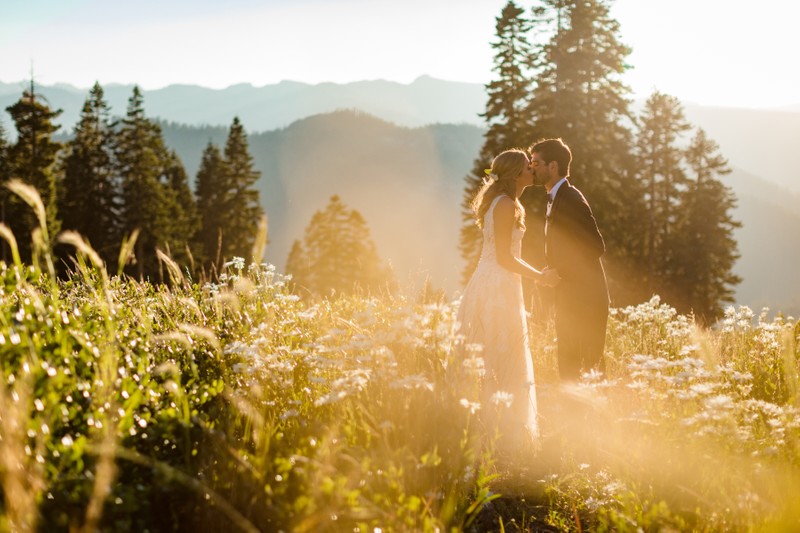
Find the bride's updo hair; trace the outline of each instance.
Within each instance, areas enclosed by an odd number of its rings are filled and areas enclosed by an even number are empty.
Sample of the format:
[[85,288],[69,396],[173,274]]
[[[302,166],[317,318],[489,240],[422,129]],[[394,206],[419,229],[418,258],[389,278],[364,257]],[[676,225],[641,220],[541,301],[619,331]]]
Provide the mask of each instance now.
[[482,228],[485,215],[493,200],[499,195],[504,194],[516,202],[515,217],[517,226],[521,229],[525,229],[524,220],[525,216],[524,209],[521,204],[516,198],[516,179],[522,173],[529,162],[526,152],[520,149],[511,149],[498,154],[492,162],[490,174],[484,179],[484,183],[472,201],[471,206],[475,214],[478,226]]

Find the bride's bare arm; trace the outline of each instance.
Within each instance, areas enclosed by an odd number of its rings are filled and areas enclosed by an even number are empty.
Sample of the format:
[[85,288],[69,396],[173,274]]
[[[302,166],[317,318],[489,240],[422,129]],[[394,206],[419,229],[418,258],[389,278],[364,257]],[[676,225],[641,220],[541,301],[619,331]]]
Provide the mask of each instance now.
[[493,216],[497,262],[502,267],[510,271],[535,280],[544,284],[551,285],[557,283],[558,277],[555,271],[539,271],[521,259],[514,256],[511,251],[512,231],[515,221],[515,202],[506,196],[499,200],[494,209]]

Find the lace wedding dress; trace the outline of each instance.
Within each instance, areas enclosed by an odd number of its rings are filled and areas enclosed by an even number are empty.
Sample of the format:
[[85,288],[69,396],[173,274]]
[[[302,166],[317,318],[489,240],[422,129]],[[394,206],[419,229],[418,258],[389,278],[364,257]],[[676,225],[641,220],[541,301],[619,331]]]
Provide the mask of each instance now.
[[[463,294],[458,314],[458,323],[468,352],[471,345],[482,345],[480,355],[483,359],[485,372],[481,382],[481,419],[490,431],[496,427],[499,432],[498,451],[512,452],[528,449],[539,435],[533,367],[529,346],[527,323],[520,276],[501,267],[497,261],[494,228],[494,209],[502,195],[492,201],[485,215],[483,226],[483,245],[479,262]],[[524,231],[513,225],[511,253],[519,258]]]

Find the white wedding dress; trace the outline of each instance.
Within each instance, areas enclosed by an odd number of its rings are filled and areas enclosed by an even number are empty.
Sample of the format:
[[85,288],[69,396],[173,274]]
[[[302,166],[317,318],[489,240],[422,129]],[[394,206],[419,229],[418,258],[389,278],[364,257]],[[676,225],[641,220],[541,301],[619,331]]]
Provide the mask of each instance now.
[[[468,352],[471,344],[481,344],[485,373],[481,381],[481,419],[490,431],[496,427],[499,432],[499,439],[496,444],[498,451],[511,453],[528,449],[534,445],[539,434],[533,367],[529,346],[527,320],[522,293],[521,276],[503,268],[497,263],[493,211],[502,195],[492,201],[484,217],[482,250],[479,262],[463,294],[458,314],[459,329]],[[516,257],[520,257],[523,232],[515,224],[512,231],[511,252]]]

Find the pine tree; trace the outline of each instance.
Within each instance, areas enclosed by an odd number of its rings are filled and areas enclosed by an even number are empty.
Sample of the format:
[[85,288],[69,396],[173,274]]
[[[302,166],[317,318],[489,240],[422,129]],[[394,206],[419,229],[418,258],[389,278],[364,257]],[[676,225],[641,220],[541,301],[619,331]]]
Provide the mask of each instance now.
[[[496,69],[500,78],[486,87],[491,94],[485,115],[488,127],[486,140],[471,176],[467,177],[463,207],[465,223],[461,233],[460,250],[467,262],[466,275],[471,274],[480,246],[480,236],[467,205],[482,182],[483,170],[498,152],[516,145],[529,145],[539,138],[561,137],[574,153],[569,179],[582,190],[592,206],[606,244],[605,263],[614,304],[636,303],[655,292],[674,302],[683,301],[700,315],[713,317],[719,313],[719,302],[729,301],[738,278],[730,272],[737,254],[731,233],[736,224],[728,215],[733,199],[716,179],[697,179],[695,184],[686,177],[686,164],[697,174],[723,175],[714,146],[698,140],[688,154],[679,146],[683,134],[690,128],[676,99],[656,93],[648,101],[640,121],[630,113],[629,89],[622,81],[630,49],[619,41],[619,23],[610,16],[610,0],[539,0],[527,20],[511,1],[498,19]],[[522,252],[529,262],[541,265],[544,194],[532,188],[521,198],[529,219]],[[705,241],[709,256],[687,251]],[[709,209],[710,220],[702,221],[702,209]],[[529,58],[508,51],[528,50]],[[716,201],[716,209],[699,206]],[[530,96],[523,95],[522,87],[530,87]],[[683,234],[687,231],[694,236],[692,241]]]
[[222,197],[222,223],[221,250],[223,258],[229,258],[235,256],[248,257],[252,251],[260,220],[263,215],[263,210],[259,202],[259,191],[254,187],[261,173],[255,170],[252,157],[249,152],[246,133],[237,116],[232,122],[224,150],[223,177],[219,193]]
[[220,240],[223,230],[224,210],[222,188],[222,182],[224,175],[224,164],[222,155],[218,147],[209,141],[203,153],[195,184],[195,194],[197,209],[200,216],[200,227],[196,237],[197,241],[198,258],[207,269],[213,265],[220,266],[221,257]]
[[[56,206],[56,163],[61,144],[52,140],[52,136],[59,127],[52,121],[61,114],[61,110],[52,111],[43,98],[37,95],[32,80],[30,88],[25,90],[20,100],[7,108],[15,124],[17,132],[17,141],[7,149],[8,170],[10,177],[18,179],[34,187],[38,192],[46,209],[48,234],[53,238],[60,229]],[[38,224],[35,214],[23,201],[4,188],[0,193],[3,220],[14,233],[17,239],[22,260],[28,262],[31,258],[31,232]]]
[[[6,138],[5,130],[0,120],[0,221],[5,222],[6,203],[7,203],[5,184],[10,180],[10,172],[9,151],[10,146]],[[0,240],[0,260],[8,263],[11,258],[10,251],[5,241]]]
[[[619,294],[619,280],[627,278],[627,273],[635,267],[633,263],[636,246],[629,229],[634,222],[639,200],[633,171],[630,101],[630,90],[621,79],[628,67],[626,60],[632,50],[621,42],[619,23],[610,16],[610,0],[541,0],[539,4],[542,20],[549,22],[551,39],[542,48],[537,83],[528,113],[534,126],[531,133],[534,138],[560,137],[569,145],[574,157],[569,178],[584,193],[591,205],[606,243],[607,251],[604,260],[608,268],[613,297]],[[540,212],[545,200],[540,191],[533,190],[522,199],[528,212]],[[526,234],[527,249],[539,235]]]
[[466,183],[462,206],[462,224],[459,248],[462,256],[467,262],[464,274],[464,281],[468,279],[477,264],[482,240],[480,231],[474,221],[474,215],[470,205],[485,178],[485,169],[490,165],[492,158],[507,148],[527,146],[530,142],[530,125],[526,111],[533,83],[530,76],[533,49],[527,38],[531,28],[531,22],[524,14],[524,10],[509,0],[496,20],[496,41],[491,46],[495,50],[494,71],[499,77],[486,85],[488,99],[485,111],[482,115],[487,125],[484,144],[471,172],[465,179]]
[[174,215],[169,209],[173,206],[166,181],[171,159],[164,144],[160,128],[145,116],[142,95],[138,87],[134,87],[117,139],[117,152],[118,170],[122,180],[123,203],[122,220],[124,234],[128,235],[138,228],[140,232],[135,247],[135,265],[130,271],[141,279],[157,279],[161,271],[155,248],[165,249],[170,243],[171,220]]
[[6,162],[7,152],[9,145],[8,141],[6,137],[5,129],[1,120],[0,122],[0,169],[5,168]]
[[679,276],[679,260],[674,254],[676,247],[677,216],[680,209],[681,193],[687,185],[687,179],[683,165],[684,152],[679,143],[682,136],[690,129],[690,125],[686,122],[680,102],[671,96],[656,92],[648,98],[641,116],[636,149],[637,166],[640,185],[646,207],[646,216],[640,227],[642,248],[641,252],[642,282],[645,292],[658,293],[671,301],[673,284]]
[[370,293],[391,290],[393,284],[389,270],[380,260],[365,220],[359,212],[344,205],[338,196],[332,196],[326,208],[315,213],[305,231],[303,242],[295,241],[287,261],[286,271],[293,276],[295,285],[313,294],[320,295],[335,293],[349,294],[357,290],[363,290]]
[[[286,272],[292,276],[292,286],[296,288],[301,287],[312,293],[312,288],[314,284],[311,262],[312,258],[310,254],[306,252],[302,242],[299,240],[295,240],[287,257]],[[306,232],[310,231],[307,228]]]
[[703,130],[699,128],[685,154],[691,177],[682,207],[679,229],[676,233],[680,236],[678,252],[681,270],[677,279],[678,285],[676,306],[680,312],[693,312],[702,323],[711,323],[722,316],[724,304],[734,302],[734,286],[742,280],[732,270],[739,256],[733,231],[742,225],[732,218],[731,212],[736,202],[733,192],[716,178],[731,173],[726,160],[719,153],[718,145],[707,137]]
[[171,150],[166,169],[165,198],[165,212],[170,214],[167,224],[166,245],[173,259],[181,265],[186,265],[194,260],[195,253],[192,246],[200,227],[199,215],[193,194],[190,187],[187,173],[177,153]]
[[1,120],[0,122],[0,187],[10,179],[9,150],[10,146],[6,136],[5,130]]
[[109,107],[104,99],[104,90],[96,82],[84,104],[79,122],[75,128],[75,135],[67,146],[68,152],[63,165],[63,175],[59,188],[59,212],[61,216],[63,229],[76,231],[84,236],[110,267],[114,271],[121,238],[121,231],[119,222],[121,201],[116,165],[115,124],[110,117]]

